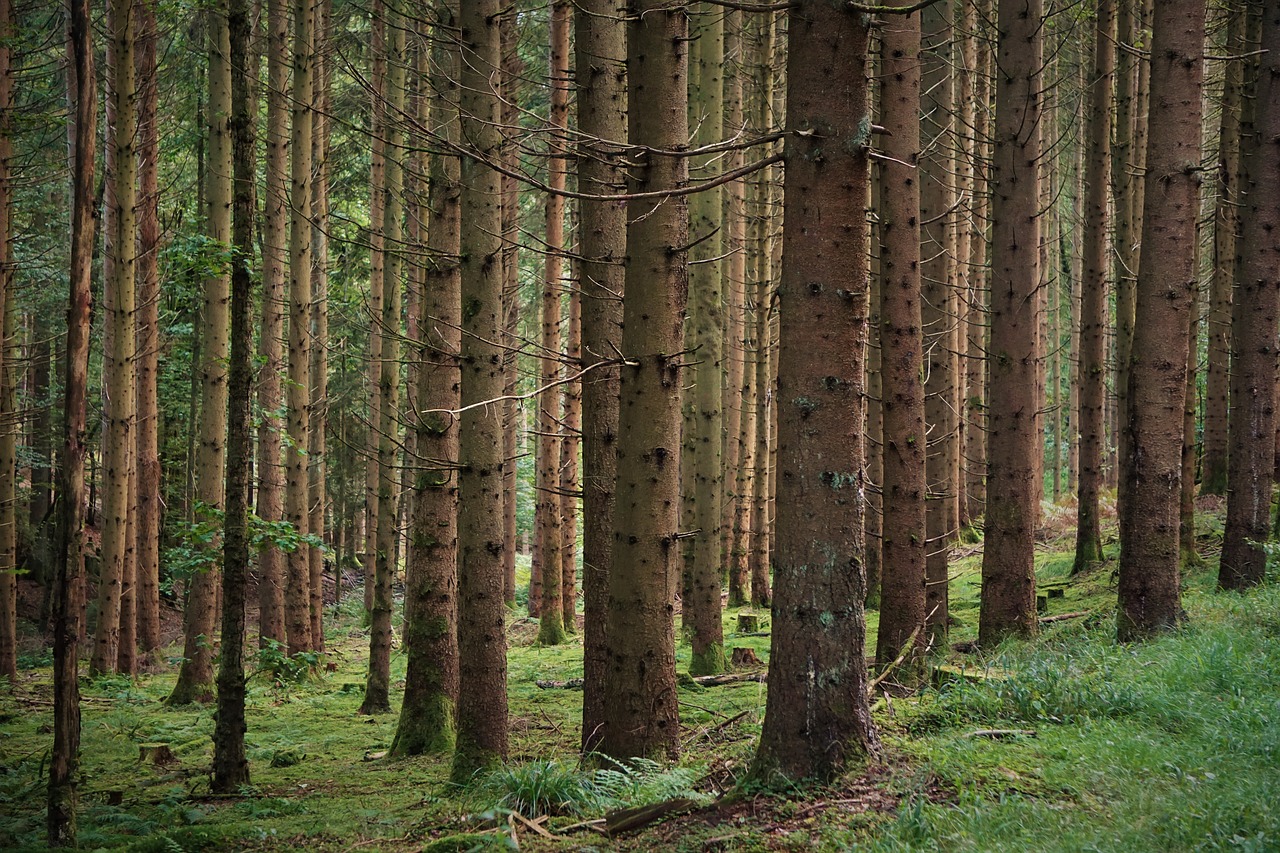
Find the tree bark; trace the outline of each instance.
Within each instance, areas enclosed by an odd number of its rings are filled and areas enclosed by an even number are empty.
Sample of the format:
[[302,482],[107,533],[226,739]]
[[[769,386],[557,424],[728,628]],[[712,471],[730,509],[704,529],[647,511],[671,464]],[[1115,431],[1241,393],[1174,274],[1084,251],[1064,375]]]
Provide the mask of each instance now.
[[1175,0],[1161,3],[1155,11],[1152,48],[1150,136],[1146,165],[1153,179],[1146,182],[1133,345],[1129,361],[1129,408],[1125,431],[1129,451],[1124,458],[1125,497],[1120,506],[1121,544],[1118,631],[1120,641],[1138,640],[1174,626],[1181,618],[1178,537],[1179,493],[1187,347],[1186,331],[1196,278],[1193,243],[1198,212],[1198,179],[1205,16],[1204,0]]
[[[680,578],[679,510],[682,376],[684,353],[683,317],[688,295],[688,214],[683,195],[631,200],[627,203],[627,257],[621,350],[625,358],[621,373],[612,559],[608,580],[604,722],[599,751],[615,758],[671,756],[678,752],[680,732],[675,684],[674,601]],[[678,190],[687,182],[687,159],[672,154],[687,146],[688,21],[685,11],[654,0],[637,0],[628,19],[628,140],[632,146],[629,188],[632,193]]]
[[18,372],[14,362],[16,353],[10,343],[17,307],[13,286],[12,228],[13,196],[11,171],[14,93],[14,76],[11,41],[15,33],[15,19],[11,0],[0,0],[0,326],[3,336],[0,340],[0,677],[6,677],[11,687],[17,682],[16,637],[17,613],[16,475],[16,383]]
[[[370,319],[368,385],[370,396],[369,425],[380,424],[380,366],[378,360],[381,348],[385,254],[384,221],[385,211],[386,125],[387,119],[385,106],[387,65],[386,0],[373,0],[371,11],[371,99],[369,127],[371,136],[369,221],[370,265],[368,312]],[[365,612],[371,616],[374,603],[376,566],[379,487],[377,430],[371,427],[366,433],[363,564]]]
[[1039,367],[1037,293],[1040,281],[1040,196],[1039,192],[1042,43],[1043,14],[1041,0],[1000,0],[998,7],[997,83],[992,170],[992,221],[988,425],[988,472],[979,636],[981,645],[992,648],[1009,634],[1030,635],[1037,631],[1034,562],[1034,534],[1038,512],[1041,439],[1036,392]]

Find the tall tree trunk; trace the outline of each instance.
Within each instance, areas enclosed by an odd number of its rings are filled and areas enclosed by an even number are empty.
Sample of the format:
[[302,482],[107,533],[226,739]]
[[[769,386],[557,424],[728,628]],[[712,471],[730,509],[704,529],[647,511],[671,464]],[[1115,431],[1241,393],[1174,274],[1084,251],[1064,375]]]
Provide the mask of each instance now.
[[[306,449],[309,445],[311,411],[310,388],[310,363],[312,295],[311,290],[311,216],[313,209],[311,189],[313,121],[313,91],[315,10],[312,0],[294,0],[291,152],[291,180],[289,246],[288,441],[286,460],[285,516],[300,537],[309,534],[309,498]],[[308,548],[302,545],[286,556],[286,632],[290,655],[314,649],[310,613],[310,566]]]
[[560,389],[561,348],[562,274],[565,202],[562,192],[565,186],[567,165],[563,147],[569,108],[569,37],[571,8],[567,0],[557,0],[551,7],[550,38],[550,137],[551,155],[548,161],[548,193],[546,203],[545,253],[541,306],[541,384],[544,389],[538,398],[538,449],[537,530],[542,580],[538,640],[542,645],[556,645],[565,641],[563,599],[562,519],[560,491],[561,448]]
[[[689,202],[690,227],[688,345],[692,353],[691,394],[687,397],[681,466],[688,471],[692,490],[684,493],[691,545],[686,552],[693,560],[684,567],[689,583],[682,602],[686,623],[691,631],[691,675],[708,675],[723,672],[726,666],[721,615],[722,562],[721,557],[721,501],[724,493],[722,383],[724,326],[722,277],[719,260],[722,254],[721,190],[717,188],[696,193]],[[717,7],[702,3],[694,9],[692,53],[690,67],[694,147],[719,143],[723,134],[723,12]],[[694,158],[689,168],[700,180],[717,160],[713,155]]]
[[9,330],[14,328],[17,305],[13,291],[12,226],[13,197],[11,171],[14,93],[14,77],[11,43],[15,30],[15,19],[11,0],[0,0],[0,319],[0,425],[0,676],[6,677],[12,686],[17,681],[16,634],[17,614],[16,610],[17,526],[15,477],[16,473],[16,404],[15,384],[19,374],[14,363],[15,348],[11,348]]
[[[517,25],[518,11],[514,4],[506,8],[499,25],[501,58],[500,74],[502,102],[499,108],[503,133],[501,156],[504,167],[513,173],[501,176],[503,245],[502,252],[506,383],[503,394],[514,398],[517,393],[517,343],[520,339],[521,291],[519,278],[520,232],[521,219],[519,184],[514,172],[519,168],[520,148],[519,140],[520,106],[524,81],[524,63],[520,55]],[[518,430],[524,425],[523,408],[517,399],[504,401],[503,440],[505,461],[503,487],[503,544],[504,598],[510,606],[516,602],[516,565],[518,445]],[[528,600],[530,615],[537,616],[541,603],[541,568],[540,564],[532,566]]]
[[687,144],[688,21],[685,11],[654,0],[638,0],[628,18],[627,62],[628,142],[636,148],[636,162],[629,167],[631,192],[661,194],[627,201],[627,257],[621,350],[625,358],[621,373],[613,551],[608,583],[604,720],[600,751],[617,759],[676,754],[680,738],[675,670],[674,601],[679,581],[679,516],[683,327],[688,287],[687,249],[690,226],[684,196],[661,195],[680,188],[687,182],[687,160],[668,154]]
[[[584,198],[580,205],[581,286],[583,302],[583,370],[590,369],[590,380],[583,383],[582,477],[583,521],[584,676],[582,746],[584,753],[598,749],[605,723],[606,627],[612,545],[619,414],[619,367],[608,363],[620,351],[627,226],[627,205],[598,198]],[[581,134],[576,178],[580,192],[603,196],[626,190],[620,159],[627,132],[626,97],[626,29],[619,0],[579,0],[579,13],[574,18],[575,80],[577,87],[577,124]]]
[[[455,716],[458,688],[457,589],[457,484],[459,379],[461,305],[459,291],[459,169],[456,155],[431,154],[429,183],[428,266],[421,310],[422,349],[417,399],[420,410],[409,417],[417,432],[411,541],[406,576],[404,639],[408,651],[404,699],[391,752],[398,756],[449,752],[455,744]],[[430,90],[438,96],[429,122],[436,135],[454,144],[459,141],[457,104],[458,53],[455,35],[456,3],[438,5]],[[419,73],[425,77],[428,67],[425,48],[420,48]]]
[[1237,294],[1232,321],[1231,410],[1227,519],[1219,575],[1219,586],[1225,589],[1243,589],[1263,582],[1268,558],[1260,543],[1267,541],[1273,471],[1275,422],[1277,302],[1280,286],[1280,162],[1277,152],[1280,136],[1280,2],[1269,0],[1262,5],[1261,64],[1253,106],[1253,132],[1244,143],[1240,188],[1242,205],[1236,265]]
[[401,280],[404,267],[403,226],[403,180],[404,134],[406,22],[401,15],[388,6],[387,21],[389,36],[387,45],[386,108],[387,120],[383,128],[386,142],[384,231],[385,241],[384,276],[382,300],[379,399],[379,417],[377,422],[379,483],[374,594],[371,613],[370,654],[365,696],[359,712],[369,715],[390,712],[390,664],[393,602],[392,587],[396,573],[395,550],[398,533],[396,489],[399,413],[401,314]]
[[1124,486],[1119,471],[1127,412],[1129,358],[1132,348],[1134,299],[1137,273],[1139,234],[1134,222],[1136,186],[1135,163],[1135,114],[1140,62],[1135,44],[1137,37],[1137,9],[1143,0],[1117,0],[1117,51],[1115,107],[1111,169],[1114,218],[1114,260],[1115,304],[1112,397],[1110,409],[1111,429],[1110,463],[1105,465],[1109,481],[1117,487],[1117,500],[1122,500]]
[[458,735],[452,770],[455,781],[469,780],[476,771],[504,759],[507,753],[506,653],[503,556],[505,541],[503,486],[506,461],[503,451],[501,408],[483,404],[501,395],[506,385],[506,361],[499,341],[504,330],[500,183],[497,172],[484,162],[500,152],[499,101],[494,70],[500,63],[499,5],[497,0],[479,0],[461,5],[460,23],[462,58],[460,80],[461,135],[475,155],[462,160],[460,206],[464,218],[461,233],[462,367],[459,466],[459,674]]
[[134,45],[137,15],[130,0],[117,0],[108,5],[108,30],[111,38],[108,134],[114,168],[109,170],[107,253],[111,256],[105,294],[109,344],[104,355],[104,381],[105,387],[103,460],[105,479],[98,606],[98,621],[90,667],[91,674],[116,672],[120,647],[122,591],[126,573],[126,552],[133,550],[127,539],[133,434],[134,378],[134,332],[136,232],[136,123]]
[[[227,366],[229,354],[229,271],[227,263],[219,263],[217,272],[205,279],[202,323],[200,444],[197,463],[197,499],[212,517],[223,510],[227,414]],[[232,158],[229,125],[231,109],[231,74],[226,17],[211,14],[209,57],[209,153],[207,163],[208,235],[219,247],[230,247]],[[168,699],[169,704],[205,703],[213,700],[213,657],[220,572],[214,565],[192,577],[185,616],[184,658],[175,687]]]
[[1106,388],[1106,348],[1108,297],[1107,281],[1109,258],[1107,236],[1109,224],[1107,190],[1111,180],[1111,121],[1116,65],[1116,17],[1114,0],[1099,0],[1096,12],[1094,50],[1089,101],[1083,228],[1083,277],[1081,283],[1079,428],[1080,438],[1076,544],[1073,573],[1080,573],[1103,559],[1099,499],[1104,483],[1105,436],[1104,407]]
[[[562,520],[561,575],[563,622],[565,633],[577,634],[576,615],[578,578],[577,567],[578,512],[580,488],[579,463],[582,423],[582,379],[572,379],[563,385],[563,411],[560,474],[560,500]],[[565,341],[565,362],[568,370],[580,371],[582,362],[582,332],[581,263],[575,258],[571,263],[572,272],[569,277],[568,311]],[[578,233],[580,242],[580,229],[574,229]]]
[[1036,393],[1039,360],[1036,293],[1040,283],[1040,201],[1038,172],[1041,158],[1040,119],[1043,14],[1041,0],[999,0],[996,101],[992,171],[992,219],[988,424],[988,472],[979,636],[982,646],[992,648],[1009,634],[1032,635],[1037,629],[1034,563],[1034,530],[1037,522],[1041,441]]
[[159,317],[160,285],[158,267],[160,237],[158,213],[159,201],[158,174],[159,151],[158,84],[156,71],[157,27],[155,4],[149,0],[137,5],[137,47],[135,52],[138,106],[138,173],[136,275],[136,404],[135,433],[136,529],[135,534],[138,644],[143,652],[150,652],[160,646],[159,571],[160,542],[163,516],[159,446],[158,382],[159,378]]
[[1187,326],[1196,278],[1193,243],[1198,212],[1198,179],[1205,16],[1205,0],[1169,0],[1155,10],[1152,51],[1150,136],[1146,164],[1153,178],[1145,183],[1150,202],[1144,204],[1134,335],[1129,371],[1129,411],[1125,429],[1129,451],[1124,460],[1125,497],[1120,506],[1121,542],[1118,635],[1122,641],[1138,639],[1172,627],[1181,619],[1178,524],[1183,408],[1187,354]]
[[[990,244],[988,227],[990,206],[991,108],[993,53],[986,38],[979,33],[975,22],[972,30],[979,43],[974,45],[974,160],[969,273],[971,286],[968,307],[966,353],[967,357],[965,410],[969,425],[963,454],[966,465],[965,483],[966,517],[975,521],[985,514],[987,461],[987,389],[989,382],[987,351],[990,270],[988,265]],[[983,0],[976,16],[984,20],[994,20],[994,0]]]
[[78,658],[84,602],[83,548],[84,474],[87,381],[90,342],[91,282],[94,239],[93,200],[97,122],[94,62],[90,8],[87,0],[71,2],[68,36],[68,99],[75,120],[69,128],[72,171],[71,259],[64,390],[64,444],[60,466],[61,513],[53,592],[54,674],[54,737],[49,766],[46,826],[49,847],[75,847],[81,727]]
[[[262,364],[257,394],[261,418],[258,433],[257,515],[266,523],[283,521],[281,439],[286,423],[278,414],[282,401],[281,376],[285,368],[282,350],[285,309],[285,268],[289,214],[288,55],[288,0],[268,0],[267,11],[268,68],[264,222],[262,240],[262,315],[258,357]],[[285,613],[285,553],[268,542],[259,555],[259,642],[264,648],[272,642],[286,644]]]
[[[919,120],[921,31],[919,17],[911,13],[887,20],[882,31],[881,122],[885,128],[880,209],[882,283],[880,289],[881,404],[883,412],[883,458],[881,548],[884,569],[876,650],[877,666],[889,667],[910,642],[910,658],[921,661],[927,644],[925,636],[926,518],[925,399],[920,367],[924,361],[921,329],[920,186],[914,166],[920,153],[920,124]],[[907,667],[908,680],[916,666]]]
[[314,113],[311,144],[312,150],[312,231],[310,335],[310,428],[308,436],[308,532],[314,542],[307,548],[312,649],[321,653],[325,650],[323,626],[324,604],[324,547],[326,494],[326,432],[328,413],[328,292],[329,172],[328,168],[331,60],[326,45],[330,34],[331,0],[317,2],[315,88],[313,99],[318,108]]
[[245,750],[245,705],[246,683],[244,663],[246,594],[249,568],[248,494],[252,464],[251,407],[253,393],[252,370],[252,277],[250,267],[254,257],[256,157],[256,125],[252,100],[256,96],[250,60],[251,19],[248,0],[229,0],[215,12],[228,18],[232,113],[229,126],[233,139],[234,188],[232,197],[234,254],[231,264],[230,339],[228,377],[228,423],[222,582],[222,644],[217,678],[218,698],[215,720],[212,792],[230,795],[249,783],[249,768]]
[[800,132],[787,142],[782,265],[780,290],[779,441],[777,548],[767,707],[753,774],[762,777],[833,779],[861,755],[878,752],[878,737],[868,709],[865,645],[863,538],[863,364],[868,286],[866,209],[869,189],[870,109],[866,63],[869,35],[866,15],[813,0],[804,0],[789,12],[787,127]]
[[371,11],[371,55],[370,160],[370,215],[369,220],[370,266],[368,313],[370,319],[368,382],[370,398],[365,456],[365,491],[363,561],[365,612],[371,615],[374,604],[377,543],[376,538],[379,507],[378,437],[376,427],[380,422],[380,374],[379,355],[381,351],[385,249],[384,227],[385,205],[386,132],[387,16],[385,0],[373,0]]
[[1242,93],[1247,12],[1243,4],[1229,4],[1223,9],[1228,18],[1225,54],[1236,58],[1225,63],[1218,139],[1217,198],[1214,219],[1213,255],[1208,322],[1208,368],[1206,380],[1201,490],[1203,494],[1225,494],[1228,483],[1228,409],[1230,380],[1228,370],[1231,350],[1232,288],[1235,281],[1239,194]]

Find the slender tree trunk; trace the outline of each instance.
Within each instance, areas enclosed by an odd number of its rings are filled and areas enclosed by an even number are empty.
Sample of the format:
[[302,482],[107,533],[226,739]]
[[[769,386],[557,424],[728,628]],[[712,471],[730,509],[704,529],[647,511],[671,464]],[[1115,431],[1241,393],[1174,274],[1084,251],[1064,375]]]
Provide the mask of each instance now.
[[960,3],[957,11],[962,15],[955,54],[959,64],[956,83],[956,104],[958,115],[955,135],[957,156],[956,274],[956,294],[958,302],[956,355],[960,365],[956,373],[958,434],[957,512],[960,530],[969,532],[976,522],[968,492],[972,474],[970,457],[973,445],[982,440],[972,396],[972,386],[981,382],[982,354],[971,345],[976,336],[980,342],[984,324],[976,282],[981,279],[981,267],[974,264],[975,257],[985,259],[985,252],[974,244],[985,236],[974,215],[977,204],[975,198],[978,140],[976,135],[978,58],[978,2]]
[[1185,393],[1187,323],[1196,279],[1193,242],[1198,211],[1198,179],[1205,14],[1204,0],[1172,0],[1160,3],[1155,12],[1152,48],[1150,139],[1146,163],[1153,179],[1146,182],[1151,203],[1144,204],[1135,329],[1129,371],[1129,411],[1125,429],[1129,452],[1124,459],[1125,498],[1120,507],[1122,553],[1120,565],[1118,635],[1122,641],[1139,639],[1174,626],[1181,618],[1178,536],[1178,498],[1181,463],[1183,397]]
[[9,346],[17,308],[13,285],[12,235],[13,196],[11,171],[14,93],[14,74],[11,44],[15,31],[15,19],[11,0],[0,0],[0,319],[3,336],[0,340],[0,676],[6,677],[12,687],[17,681],[16,638],[17,614],[16,610],[17,526],[15,478],[16,470],[16,402],[15,385],[19,374],[14,361],[16,347]]
[[[257,515],[267,524],[283,520],[282,490],[281,437],[286,422],[278,415],[282,401],[281,376],[285,368],[282,350],[285,309],[285,268],[289,214],[288,57],[288,0],[268,0],[267,12],[268,68],[264,223],[262,242],[262,317],[258,357],[262,364],[257,393],[261,419],[258,431]],[[268,543],[259,553],[259,642],[264,648],[272,642],[286,644],[285,607],[284,552]]]
[[[680,578],[678,545],[681,429],[682,363],[686,358],[682,323],[688,291],[689,220],[684,196],[663,196],[627,202],[627,258],[621,351],[626,359],[621,371],[614,540],[608,583],[604,720],[600,751],[618,759],[676,754],[680,738],[675,668],[674,601]],[[638,0],[628,18],[628,142],[636,148],[628,185],[631,192],[658,193],[679,189],[687,182],[687,159],[669,154],[687,145],[688,22],[685,11],[654,0]]]
[[457,745],[451,773],[456,781],[469,780],[477,770],[504,759],[507,752],[507,699],[503,551],[505,544],[503,489],[505,465],[515,463],[504,458],[501,408],[482,404],[501,395],[506,385],[506,362],[499,343],[503,330],[501,203],[499,175],[482,160],[500,152],[499,101],[494,70],[500,63],[499,8],[497,0],[478,0],[462,5],[460,19],[462,56],[460,82],[461,137],[477,155],[462,160],[460,204],[463,217],[461,234],[462,366],[459,466],[459,623],[460,678]]
[[1254,101],[1254,132],[1245,141],[1240,188],[1242,205],[1236,265],[1237,295],[1232,321],[1231,414],[1227,519],[1218,583],[1223,589],[1243,589],[1263,582],[1268,558],[1260,544],[1267,541],[1274,457],[1275,401],[1277,301],[1280,290],[1280,159],[1277,150],[1280,132],[1280,2],[1267,0],[1262,6],[1261,65]]
[[869,189],[870,108],[867,79],[868,17],[815,0],[804,0],[789,12],[787,127],[800,131],[820,131],[788,140],[780,295],[779,452],[777,551],[767,707],[752,775],[793,779],[833,779],[861,755],[878,752],[878,737],[869,713],[864,648],[865,568],[863,564],[863,364],[868,286],[866,209]]
[[[970,291],[967,321],[967,364],[965,412],[969,422],[964,454],[966,468],[965,499],[968,505],[966,516],[975,521],[986,513],[987,440],[987,391],[989,376],[987,355],[989,286],[991,277],[988,263],[990,243],[989,238],[991,131],[991,90],[993,53],[984,37],[975,47],[974,120],[974,187],[972,197],[973,209],[970,242]],[[994,0],[983,0],[977,16],[984,20],[994,19]],[[980,38],[974,25],[975,39]]]
[[1034,531],[1037,524],[1041,443],[1036,394],[1039,361],[1036,293],[1039,283],[1041,118],[1042,8],[1040,0],[999,0],[996,104],[992,174],[991,320],[989,353],[990,385],[988,404],[988,473],[979,637],[982,645],[991,649],[1009,634],[1030,635],[1037,631],[1034,562]]
[[[869,209],[877,212],[877,216],[871,219],[869,235],[869,285],[867,346],[865,356],[866,412],[864,439],[867,454],[865,470],[869,485],[864,513],[864,558],[867,580],[866,609],[879,609],[883,581],[882,544],[884,497],[884,382],[883,343],[881,339],[882,297],[885,273],[883,264],[885,225],[882,219],[884,204],[882,189],[884,177],[882,169],[873,161],[870,166]],[[871,79],[880,79],[882,62],[875,61],[871,70]],[[881,124],[883,108],[878,103],[873,106],[873,120]]]
[[561,390],[555,384],[560,380],[561,315],[565,204],[562,192],[566,182],[567,162],[563,153],[563,134],[567,128],[569,103],[568,57],[571,8],[567,0],[558,0],[552,5],[550,28],[550,103],[551,155],[548,161],[548,184],[552,190],[547,194],[544,267],[541,306],[541,384],[546,389],[538,397],[538,466],[537,529],[542,580],[538,641],[544,645],[556,645],[565,641],[563,601],[563,540],[560,483],[562,428],[560,414]]
[[[1193,245],[1195,249],[1193,268],[1196,272],[1197,281],[1193,286],[1187,333],[1187,358],[1183,409],[1179,514],[1179,546],[1181,567],[1185,569],[1193,568],[1202,563],[1197,548],[1195,519],[1196,441],[1198,346],[1201,322],[1200,289],[1198,280],[1201,263],[1201,221],[1210,212],[1203,210],[1197,220]],[[1268,483],[1267,508],[1262,511],[1264,530],[1268,523],[1269,495],[1270,486]],[[1203,192],[1198,198],[1198,206],[1203,204]],[[1273,356],[1276,349],[1271,345]]]
[[380,349],[379,416],[377,425],[379,482],[374,597],[371,618],[369,667],[361,713],[374,714],[390,712],[390,664],[393,602],[392,587],[397,568],[394,557],[398,530],[396,519],[398,504],[396,498],[399,409],[401,314],[401,280],[404,267],[403,229],[403,182],[404,132],[406,23],[402,15],[387,7],[388,40],[387,45],[386,107],[387,119],[383,129],[386,142],[384,231],[385,247]]
[[71,2],[68,35],[68,101],[75,119],[70,128],[72,176],[71,257],[64,393],[64,444],[60,467],[61,511],[53,590],[54,675],[54,739],[50,757],[46,823],[49,847],[75,847],[81,728],[78,659],[84,601],[83,548],[84,474],[87,380],[89,362],[92,264],[94,240],[93,200],[97,122],[94,63],[89,2]]
[[[504,174],[500,179],[502,198],[502,254],[506,377],[505,396],[514,397],[517,392],[516,352],[520,338],[521,290],[519,278],[520,232],[521,223],[519,181],[511,174]],[[519,168],[520,148],[518,139],[524,67],[519,51],[518,10],[514,4],[506,8],[499,23],[501,59],[500,73],[502,102],[499,108],[503,137],[501,159],[506,168],[513,171]],[[516,565],[518,445],[518,429],[524,425],[523,408],[518,400],[512,399],[504,402],[503,435],[505,467],[503,485],[503,546],[504,596],[508,605],[514,606],[516,599]],[[541,564],[532,567],[528,600],[530,615],[537,617],[541,603]]]
[[1080,439],[1076,544],[1073,573],[1080,573],[1103,559],[1099,505],[1099,498],[1104,482],[1105,437],[1104,408],[1106,389],[1106,347],[1108,296],[1107,280],[1109,257],[1107,238],[1109,224],[1107,190],[1111,180],[1111,121],[1116,65],[1116,24],[1115,3],[1110,0],[1099,0],[1096,12],[1094,52],[1089,99],[1084,214],[1081,226],[1083,230],[1083,276],[1081,284],[1079,425]]
[[218,700],[215,722],[212,792],[230,795],[249,783],[249,768],[245,750],[245,706],[246,680],[244,666],[246,592],[249,566],[248,495],[252,463],[251,408],[253,392],[252,369],[252,276],[250,268],[254,255],[256,156],[256,125],[252,103],[254,92],[249,55],[251,27],[249,0],[229,0],[215,13],[228,15],[232,113],[229,128],[233,138],[233,241],[236,251],[231,264],[230,357],[228,372],[228,425],[222,585],[222,645],[217,678]]
[[[600,364],[620,352],[628,206],[598,199],[582,199],[580,206],[580,243],[583,328],[583,369],[591,368],[590,380],[583,383],[582,479],[583,517],[584,680],[582,739],[583,753],[597,750],[605,723],[606,633],[609,570],[612,559],[614,495],[617,462],[619,367]],[[627,131],[626,98],[626,29],[618,0],[579,0],[579,13],[574,17],[575,77],[577,88],[577,124],[581,134],[576,178],[581,192],[603,195],[625,191],[626,183],[619,159]]]
[[366,442],[363,573],[365,612],[371,615],[374,604],[377,520],[379,511],[378,439],[376,425],[380,423],[380,366],[378,361],[381,347],[385,253],[384,222],[385,211],[386,123],[386,77],[387,73],[386,44],[386,0],[373,0],[371,11],[371,82],[372,86],[370,114],[370,194],[369,211],[370,269],[368,311],[370,321],[368,381],[370,404]]
[[[882,668],[892,665],[908,642],[913,644],[908,656],[919,661],[927,647],[925,636],[926,520],[925,400],[920,365],[924,362],[921,330],[920,187],[914,166],[920,153],[920,124],[917,111],[920,97],[921,20],[915,15],[894,16],[882,28],[881,123],[885,128],[880,210],[882,284],[880,288],[881,403],[883,411],[883,459],[881,549],[884,569],[876,650],[877,665]],[[917,667],[907,666],[908,680]]]
[[1109,482],[1117,487],[1117,500],[1122,500],[1124,485],[1119,473],[1125,438],[1123,432],[1127,417],[1127,404],[1129,360],[1132,347],[1134,297],[1137,273],[1139,235],[1134,222],[1136,186],[1135,164],[1135,108],[1140,64],[1136,47],[1137,8],[1143,0],[1117,0],[1117,30],[1116,101],[1113,132],[1112,167],[1114,226],[1115,305],[1112,398],[1110,402],[1111,445],[1108,449],[1109,464],[1105,465]]
[[[723,250],[726,256],[722,268],[722,288],[726,313],[723,346],[724,360],[721,410],[724,421],[723,469],[725,473],[721,509],[721,560],[730,581],[729,605],[736,607],[747,603],[746,587],[735,573],[736,555],[742,546],[743,531],[738,527],[739,507],[744,502],[743,489],[749,480],[742,460],[745,454],[744,393],[745,350],[744,345],[746,315],[745,292],[745,179],[740,179],[727,184],[723,193]],[[723,86],[724,125],[722,133],[733,138],[742,138],[745,130],[743,111],[743,11],[726,8],[724,24],[724,67],[727,73]],[[726,153],[725,169],[736,169],[744,164],[744,153],[740,148]]]
[[[459,406],[459,363],[461,308],[459,289],[459,170],[457,157],[437,152],[430,157],[428,244],[429,263],[421,308],[422,360],[418,372],[418,411],[408,417],[417,432],[411,541],[406,576],[404,639],[407,650],[405,693],[391,754],[398,756],[449,752],[455,744],[455,717],[458,688],[457,579],[458,418],[453,413]],[[429,122],[437,136],[456,144],[459,138],[457,109],[458,53],[455,33],[456,4],[436,6],[435,51],[429,91],[438,95]],[[428,69],[425,48],[420,48],[419,73],[425,78]]]
[[[309,445],[311,412],[310,387],[310,363],[312,295],[311,290],[311,216],[313,209],[311,189],[313,120],[313,91],[315,11],[312,0],[294,0],[293,56],[289,257],[288,425],[289,440],[286,457],[285,516],[301,537],[310,533],[307,460],[305,450]],[[286,631],[289,655],[314,649],[310,613],[310,568],[308,547],[298,547],[286,556]]]
[[[578,511],[580,490],[579,465],[582,423],[582,382],[578,378],[563,385],[563,435],[561,445],[560,484],[561,492],[560,499],[562,520],[561,573],[563,621],[565,633],[577,634],[576,615],[578,577],[577,568]],[[575,259],[571,265],[574,272],[569,277],[568,310],[565,344],[565,362],[569,370],[580,371],[582,363],[582,332],[581,263]]]
[[[197,468],[197,498],[206,513],[220,513],[224,507],[224,471],[226,442],[229,293],[228,265],[220,262],[218,272],[205,279],[202,328],[200,445]],[[229,127],[231,108],[231,71],[226,17],[211,14],[209,60],[209,152],[207,164],[208,236],[221,247],[231,246],[231,138]],[[220,571],[214,565],[192,577],[185,616],[184,660],[175,686],[167,701],[172,705],[213,701],[213,658]]]

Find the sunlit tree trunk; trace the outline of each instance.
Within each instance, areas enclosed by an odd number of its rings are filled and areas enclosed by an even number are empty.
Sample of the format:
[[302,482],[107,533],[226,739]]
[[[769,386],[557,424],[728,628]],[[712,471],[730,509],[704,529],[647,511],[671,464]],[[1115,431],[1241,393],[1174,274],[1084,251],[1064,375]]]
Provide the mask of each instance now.
[[787,141],[780,313],[778,518],[768,700],[753,775],[763,778],[831,779],[860,757],[878,751],[878,737],[869,713],[865,659],[863,532],[863,366],[868,288],[866,209],[869,189],[870,108],[867,77],[868,19],[864,14],[813,0],[804,0],[789,12],[786,125],[798,134]]
[[1144,204],[1134,335],[1129,373],[1129,409],[1125,429],[1129,449],[1124,461],[1125,498],[1120,505],[1121,554],[1119,584],[1118,637],[1123,641],[1139,639],[1174,626],[1181,617],[1178,536],[1178,511],[1187,346],[1186,331],[1196,278],[1193,243],[1198,212],[1198,181],[1205,14],[1204,0],[1169,0],[1156,7],[1152,47],[1150,138],[1146,163],[1152,177],[1146,184],[1149,203]]

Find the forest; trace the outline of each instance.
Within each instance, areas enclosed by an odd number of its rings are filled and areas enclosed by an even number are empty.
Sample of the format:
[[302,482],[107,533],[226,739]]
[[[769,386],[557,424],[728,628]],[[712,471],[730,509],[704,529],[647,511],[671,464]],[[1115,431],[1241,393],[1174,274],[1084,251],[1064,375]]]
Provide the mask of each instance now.
[[0,848],[183,850],[1280,850],[1280,504],[1280,0],[428,0],[0,1]]

